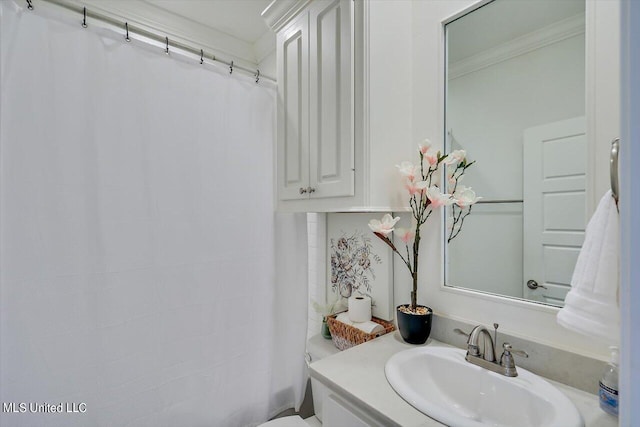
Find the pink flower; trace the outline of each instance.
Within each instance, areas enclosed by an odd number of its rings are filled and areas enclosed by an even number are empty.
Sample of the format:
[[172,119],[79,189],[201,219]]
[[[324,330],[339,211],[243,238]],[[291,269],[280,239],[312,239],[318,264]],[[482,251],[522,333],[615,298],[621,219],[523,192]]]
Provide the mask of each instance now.
[[438,152],[435,150],[430,150],[425,154],[425,158],[431,167],[437,164],[438,160]]
[[373,219],[369,222],[368,226],[374,233],[378,233],[386,237],[389,233],[390,234],[394,229],[395,224],[401,219],[398,217],[394,218],[389,214],[385,214],[380,222],[380,220]]
[[407,244],[414,238],[415,234],[411,229],[399,228],[398,227],[395,231],[396,235],[406,244]]
[[417,187],[415,182],[411,181],[409,181],[405,186],[410,196],[412,196],[421,192],[421,190]]
[[438,187],[432,185],[427,191],[427,197],[431,202],[432,208],[438,208],[444,206],[448,206],[454,203],[455,200],[450,194],[442,193]]
[[431,146],[432,145],[430,140],[429,139],[425,139],[422,144],[420,144],[418,145],[419,151],[422,155],[426,155],[429,150]]

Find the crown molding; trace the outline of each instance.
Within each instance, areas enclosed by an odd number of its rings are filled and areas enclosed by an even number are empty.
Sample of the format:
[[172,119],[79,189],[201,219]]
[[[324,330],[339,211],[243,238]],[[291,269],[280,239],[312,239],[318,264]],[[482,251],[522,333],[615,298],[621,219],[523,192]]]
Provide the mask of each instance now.
[[310,0],[273,0],[262,13],[261,15],[266,23],[274,32],[278,32],[282,28],[303,9],[312,1]]
[[462,76],[530,52],[575,36],[585,33],[585,14],[581,13],[515,39],[456,62],[450,65],[448,71],[448,79],[454,79]]

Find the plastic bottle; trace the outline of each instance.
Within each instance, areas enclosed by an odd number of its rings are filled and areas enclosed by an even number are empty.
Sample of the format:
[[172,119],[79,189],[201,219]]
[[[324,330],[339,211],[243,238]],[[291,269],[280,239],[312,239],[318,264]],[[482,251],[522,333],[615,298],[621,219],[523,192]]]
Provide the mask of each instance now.
[[618,406],[619,400],[618,391],[618,347],[610,347],[611,353],[611,359],[599,383],[599,398],[600,406],[605,412],[618,417]]

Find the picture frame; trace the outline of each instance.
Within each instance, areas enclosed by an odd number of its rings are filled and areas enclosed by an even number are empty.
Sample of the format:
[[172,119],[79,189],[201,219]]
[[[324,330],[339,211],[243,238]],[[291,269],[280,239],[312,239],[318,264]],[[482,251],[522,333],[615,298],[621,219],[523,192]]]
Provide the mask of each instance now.
[[326,290],[327,302],[334,301],[339,298],[347,298],[352,295],[366,295],[372,298],[372,315],[383,320],[392,321],[394,317],[393,300],[393,261],[391,249],[381,240],[376,238],[368,226],[369,221],[379,215],[370,213],[329,213],[327,217],[327,286]]

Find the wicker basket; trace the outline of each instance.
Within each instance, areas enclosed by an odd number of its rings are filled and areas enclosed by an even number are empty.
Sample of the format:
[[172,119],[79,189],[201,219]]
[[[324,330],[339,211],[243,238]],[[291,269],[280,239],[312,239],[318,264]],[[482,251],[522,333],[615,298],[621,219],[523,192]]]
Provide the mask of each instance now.
[[344,350],[371,340],[377,337],[395,330],[395,327],[393,323],[373,317],[372,321],[384,326],[384,332],[373,334],[369,334],[357,328],[341,322],[336,319],[337,315],[325,316],[331,334],[334,345],[340,350]]

